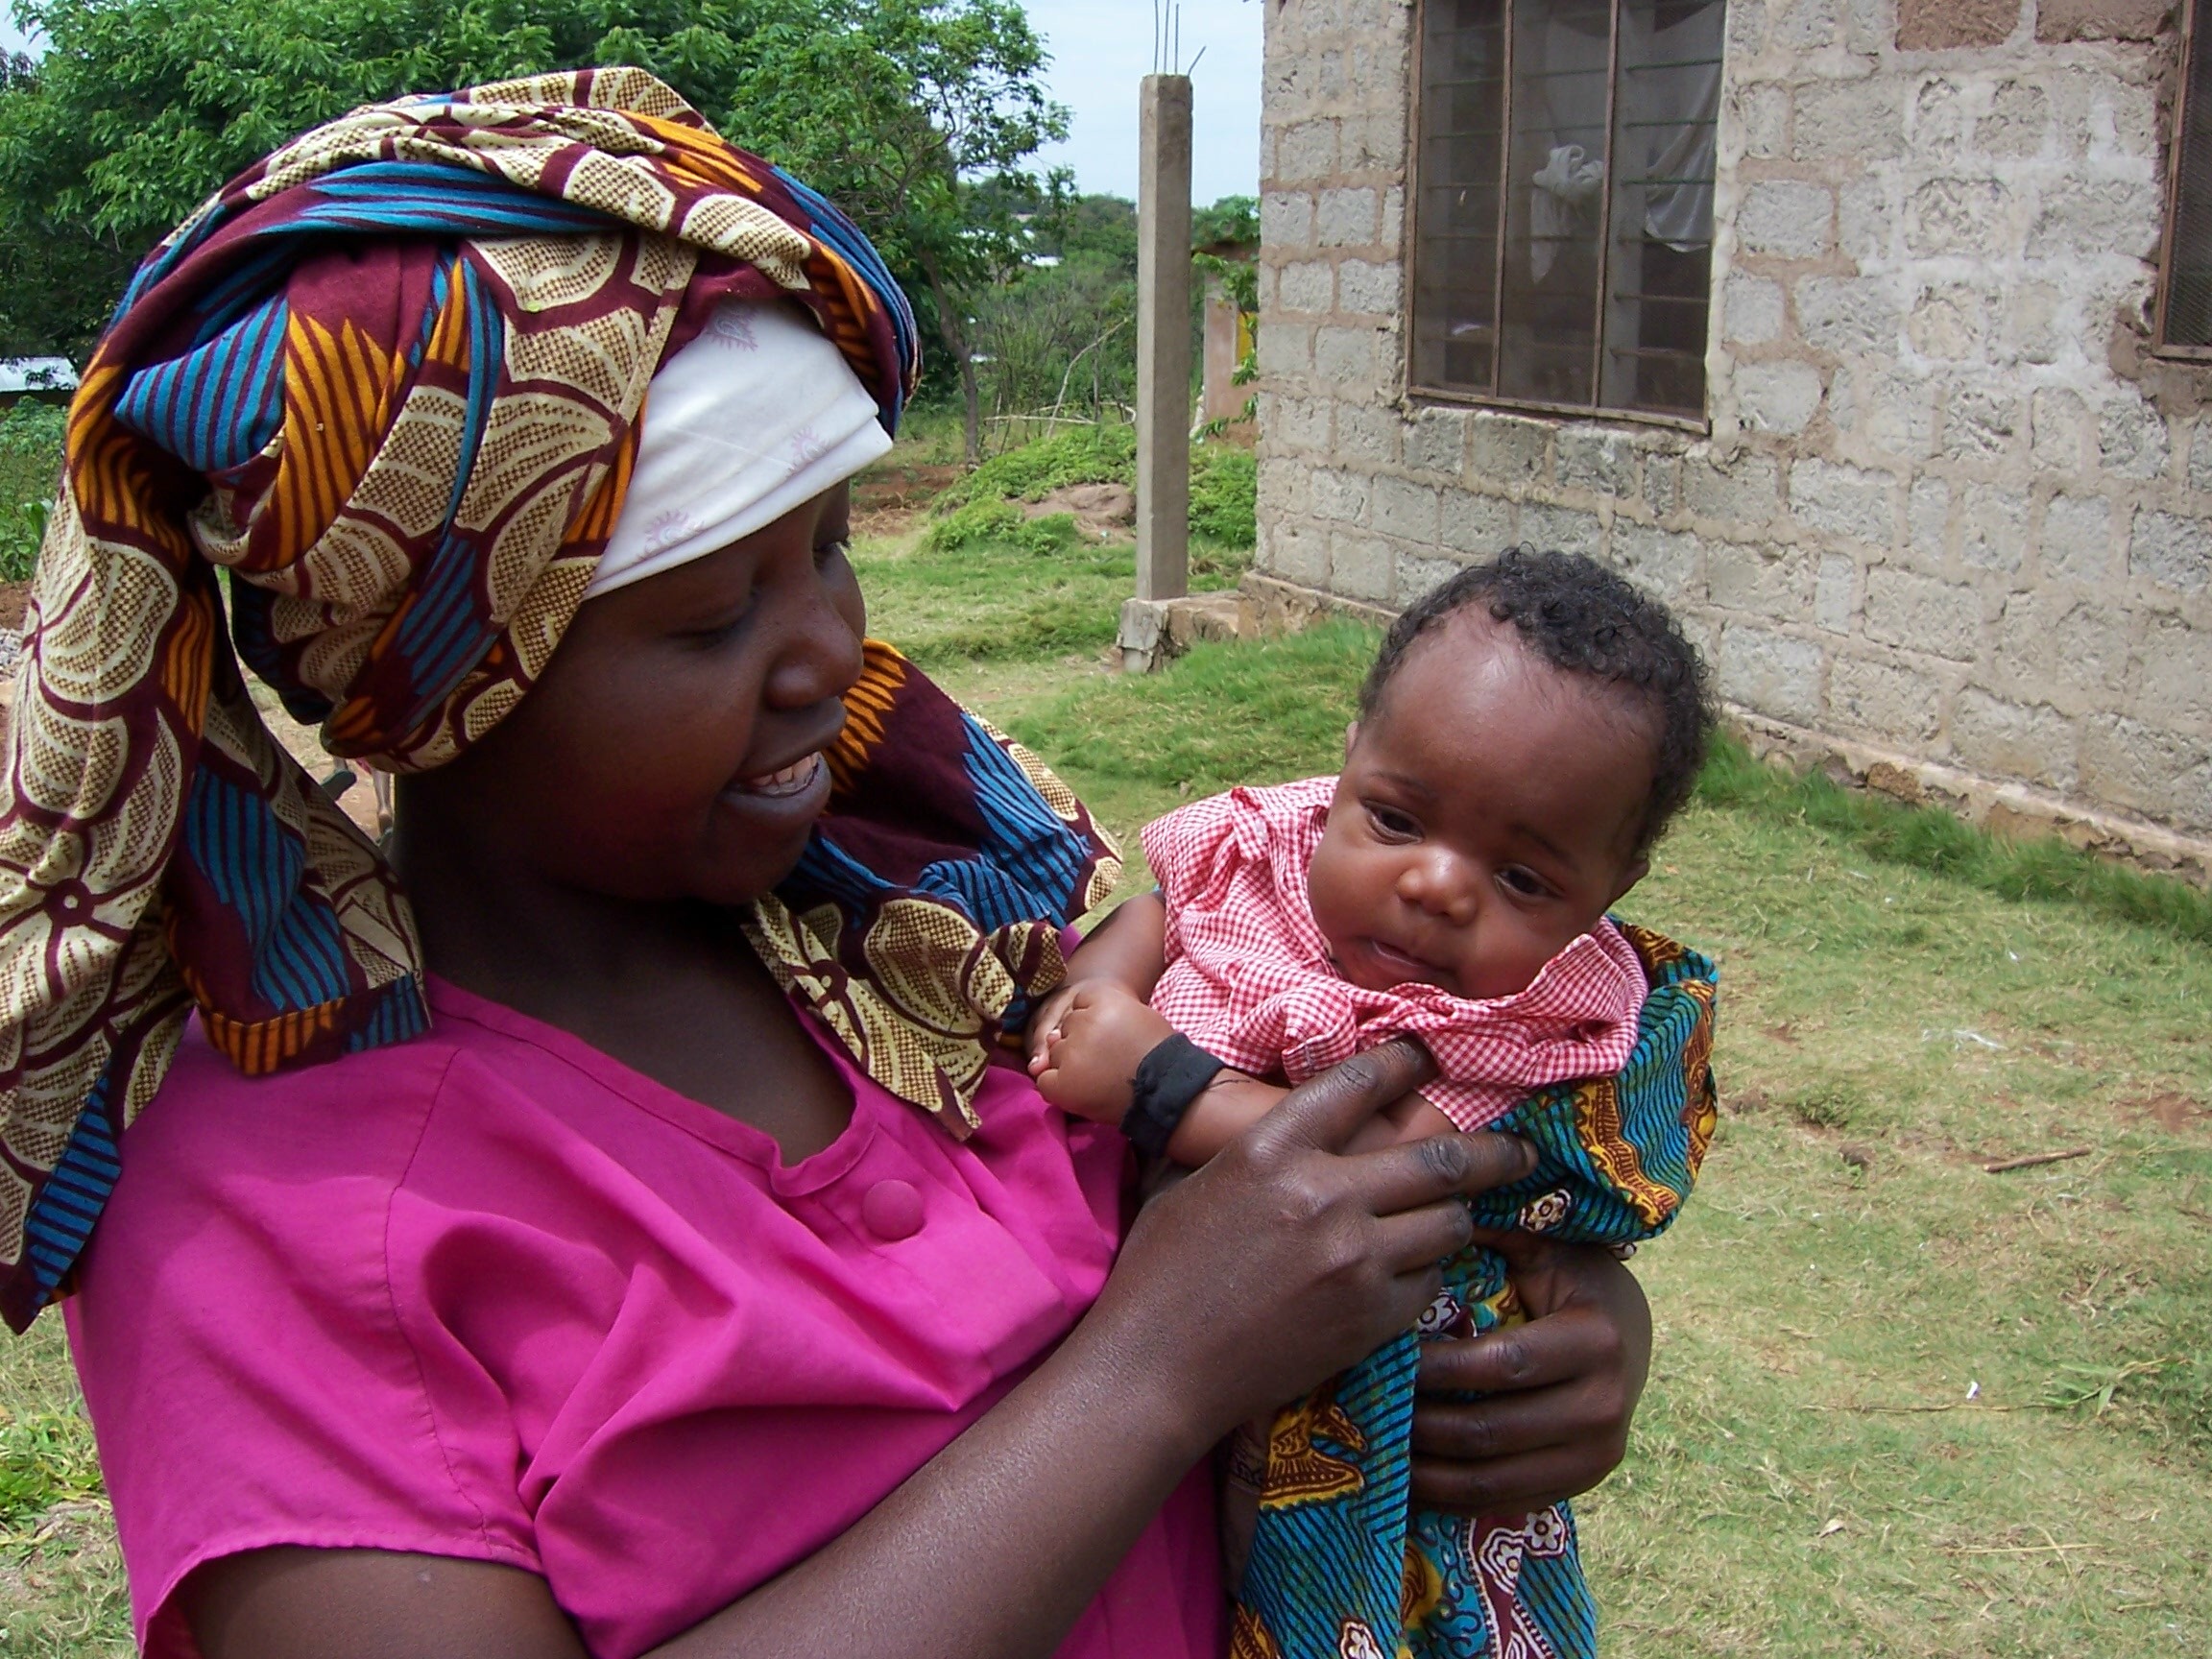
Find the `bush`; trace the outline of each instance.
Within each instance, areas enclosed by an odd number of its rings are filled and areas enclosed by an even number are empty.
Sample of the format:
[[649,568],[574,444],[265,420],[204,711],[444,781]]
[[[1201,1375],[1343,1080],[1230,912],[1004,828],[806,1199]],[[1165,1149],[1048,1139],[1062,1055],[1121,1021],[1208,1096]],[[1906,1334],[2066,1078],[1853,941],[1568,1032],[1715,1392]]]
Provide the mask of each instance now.
[[[1133,425],[1120,423],[1075,427],[997,456],[941,494],[934,509],[940,519],[924,541],[930,551],[969,545],[994,535],[1025,537],[1033,551],[1050,550],[1036,540],[1035,522],[1023,521],[1009,501],[1039,501],[1056,490],[1080,484],[1135,484],[1136,439]],[[1250,550],[1256,542],[1256,462],[1251,452],[1227,445],[1200,445],[1192,450],[1190,525],[1195,541],[1224,549]]]
[[58,472],[66,427],[66,411],[60,407],[23,397],[0,418],[0,457],[28,458],[48,461]]
[[24,398],[0,418],[0,581],[27,581],[35,566],[50,503],[59,479],[67,414],[60,408]]
[[1257,460],[1249,450],[1208,445],[1193,451],[1189,526],[1194,538],[1226,547],[1249,550],[1256,545]]
[[1062,487],[1094,483],[1135,484],[1136,437],[1133,424],[1115,423],[1073,427],[993,458],[940,495],[934,512],[946,517],[973,503],[997,503],[1011,500],[1037,501]]
[[970,502],[933,525],[923,540],[923,550],[931,553],[955,553],[981,547],[1009,547],[1036,557],[1050,557],[1081,544],[1083,539],[1071,515],[1063,512],[1030,519],[1015,505],[1003,499]]

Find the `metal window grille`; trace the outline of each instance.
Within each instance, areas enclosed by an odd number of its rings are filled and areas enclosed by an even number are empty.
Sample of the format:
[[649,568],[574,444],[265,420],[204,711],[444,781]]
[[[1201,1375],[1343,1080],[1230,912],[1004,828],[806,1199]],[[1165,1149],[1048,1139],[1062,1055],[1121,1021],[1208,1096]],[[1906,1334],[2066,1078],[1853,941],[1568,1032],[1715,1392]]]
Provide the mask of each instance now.
[[1704,360],[1710,301],[1713,186],[1725,0],[1422,0],[1412,213],[1412,385],[1416,392],[1564,412],[1620,412],[1698,423],[1704,419]]
[[2205,41],[2201,0],[2191,0],[2183,9],[2185,34],[2181,96],[2173,143],[2158,308],[2159,349],[2176,356],[2212,357],[2212,46]]

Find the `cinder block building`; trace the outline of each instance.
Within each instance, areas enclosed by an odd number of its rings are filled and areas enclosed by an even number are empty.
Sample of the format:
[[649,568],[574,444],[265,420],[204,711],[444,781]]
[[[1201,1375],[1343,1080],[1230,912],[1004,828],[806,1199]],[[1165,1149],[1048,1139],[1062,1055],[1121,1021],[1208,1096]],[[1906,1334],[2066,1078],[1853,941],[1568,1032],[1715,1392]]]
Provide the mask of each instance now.
[[1250,588],[1264,606],[1398,609],[1460,563],[1518,540],[1590,552],[1657,589],[1695,629],[1736,720],[1755,737],[1911,799],[1936,799],[1999,827],[2035,825],[2203,879],[2212,861],[2212,39],[2190,44],[2197,0],[1267,0],[1262,200],[1260,555]]

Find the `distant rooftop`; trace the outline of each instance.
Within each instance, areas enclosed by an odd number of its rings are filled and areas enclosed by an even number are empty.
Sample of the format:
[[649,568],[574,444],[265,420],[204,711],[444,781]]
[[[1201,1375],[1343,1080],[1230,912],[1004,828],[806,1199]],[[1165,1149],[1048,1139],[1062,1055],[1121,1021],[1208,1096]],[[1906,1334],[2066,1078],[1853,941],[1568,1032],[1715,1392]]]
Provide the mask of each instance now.
[[79,384],[78,373],[67,358],[57,356],[0,359],[0,396],[19,395],[30,392],[51,392],[73,391]]

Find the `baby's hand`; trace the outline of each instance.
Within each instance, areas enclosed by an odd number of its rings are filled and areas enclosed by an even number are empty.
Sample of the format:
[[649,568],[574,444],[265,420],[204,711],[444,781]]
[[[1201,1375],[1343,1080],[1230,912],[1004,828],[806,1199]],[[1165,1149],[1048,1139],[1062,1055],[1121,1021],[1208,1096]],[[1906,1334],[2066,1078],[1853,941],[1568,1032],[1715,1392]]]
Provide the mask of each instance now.
[[1093,980],[1075,985],[1056,1007],[1048,1001],[1034,1025],[1029,1069],[1046,1101],[1064,1111],[1092,1120],[1118,1125],[1128,1112],[1136,1069],[1150,1049],[1174,1033],[1171,1024],[1125,988],[1110,981]]

